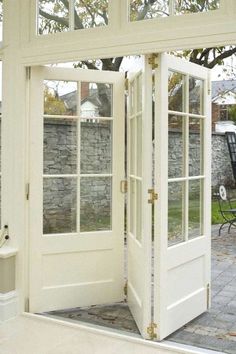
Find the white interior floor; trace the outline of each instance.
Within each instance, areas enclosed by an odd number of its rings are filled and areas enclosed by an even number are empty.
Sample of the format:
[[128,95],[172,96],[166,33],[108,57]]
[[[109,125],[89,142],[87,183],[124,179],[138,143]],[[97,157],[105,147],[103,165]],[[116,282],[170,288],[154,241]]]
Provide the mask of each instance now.
[[100,329],[86,325],[67,323],[60,321],[41,317],[34,315],[22,315],[14,319],[0,325],[0,353],[3,354],[101,354],[115,354],[119,353],[126,354],[173,354],[177,353],[188,354],[201,354],[205,353],[212,354],[217,354],[217,352],[169,343],[166,341],[159,343],[151,342],[142,339],[135,336],[125,335],[119,332]]

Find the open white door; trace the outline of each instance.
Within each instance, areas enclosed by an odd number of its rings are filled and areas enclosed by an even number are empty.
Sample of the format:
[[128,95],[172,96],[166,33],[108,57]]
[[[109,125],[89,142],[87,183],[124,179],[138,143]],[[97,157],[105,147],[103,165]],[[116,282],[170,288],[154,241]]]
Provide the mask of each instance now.
[[128,304],[132,314],[141,333],[144,338],[150,338],[148,331],[151,320],[151,293],[152,231],[151,222],[152,204],[148,203],[148,199],[151,198],[148,192],[152,185],[152,71],[151,67],[148,63],[148,57],[143,57],[143,66],[142,70],[129,76],[128,121],[128,192],[128,223],[127,227],[128,259],[128,280],[127,284],[128,296]]
[[211,186],[210,182],[211,162],[210,156],[211,148],[211,113],[209,71],[202,67],[169,55],[161,54],[158,59],[158,67],[155,72],[155,188],[158,194],[158,200],[155,206],[154,282],[154,321],[157,325],[157,339],[161,340],[209,308],[210,277],[211,197]]
[[124,299],[123,289],[124,285],[124,196],[120,190],[120,183],[124,176],[124,76],[119,73],[88,70],[41,67],[31,68],[30,135],[30,285],[30,294],[29,303],[31,312],[39,312],[120,301]]

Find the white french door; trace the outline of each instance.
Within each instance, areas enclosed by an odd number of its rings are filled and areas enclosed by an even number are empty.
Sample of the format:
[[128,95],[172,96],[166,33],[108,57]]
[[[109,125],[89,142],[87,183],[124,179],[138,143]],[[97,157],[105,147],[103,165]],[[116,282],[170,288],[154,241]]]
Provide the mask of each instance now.
[[123,267],[124,263],[124,196],[120,190],[120,183],[124,176],[124,76],[119,73],[88,70],[41,67],[31,68],[30,139],[30,312],[36,312],[121,301],[124,297],[123,291],[124,281]]
[[161,54],[158,59],[158,66],[155,71],[155,188],[158,194],[158,200],[155,207],[154,275],[154,321],[157,325],[157,339],[161,340],[209,308],[210,277],[211,193],[210,175],[211,171],[211,113],[209,72],[207,69],[169,55]]
[[152,185],[152,69],[148,62],[148,57],[143,57],[142,70],[136,73],[129,74],[128,123],[128,160],[128,223],[127,228],[128,268],[127,294],[128,304],[132,314],[141,333],[144,338],[149,338],[149,334],[147,330],[151,321],[151,273],[152,251],[152,205],[148,202],[149,196],[148,191]]

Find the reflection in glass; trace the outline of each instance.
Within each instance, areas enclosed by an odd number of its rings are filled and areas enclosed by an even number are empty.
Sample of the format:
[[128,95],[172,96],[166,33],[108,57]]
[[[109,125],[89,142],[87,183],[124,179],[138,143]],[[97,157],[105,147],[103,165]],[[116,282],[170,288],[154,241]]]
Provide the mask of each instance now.
[[152,2],[147,3],[147,1],[145,0],[130,0],[130,21],[138,21],[146,19],[151,19],[166,16],[170,15],[169,14],[169,10],[168,1],[153,0]]
[[175,14],[179,15],[183,14],[194,13],[205,12],[218,9],[220,5],[220,0],[209,0],[199,1],[193,0],[195,1],[190,1],[174,0]]
[[102,120],[102,119],[90,121],[92,120],[85,120],[81,121],[81,135],[80,162],[80,173],[84,174],[91,173],[112,173],[112,121]]
[[175,178],[184,176],[184,133],[183,135],[184,127],[184,118],[179,116],[169,115],[168,138],[168,174],[169,178]]
[[69,9],[63,1],[59,0],[38,0],[38,9],[39,13],[38,18],[38,34],[42,35],[44,34],[60,32],[64,32],[69,30]]
[[136,191],[135,183],[136,183],[134,179],[132,178],[130,178],[130,211],[130,230],[129,230],[134,236],[135,234],[135,189]]
[[184,241],[184,182],[170,182],[168,186],[168,246],[171,246],[175,244],[180,243]]
[[136,183],[136,239],[141,242],[142,238],[142,182],[137,180]]
[[49,115],[69,115],[73,116],[77,114],[77,82],[57,81],[48,81],[44,80],[44,114]]
[[199,236],[202,235],[203,228],[202,227],[202,201],[201,194],[202,196],[201,189],[201,181],[199,180],[193,180],[189,181],[189,230],[189,234],[188,238],[191,239]]
[[81,177],[80,186],[80,231],[83,232],[96,231],[107,230],[111,230],[112,226],[111,214],[112,202],[112,177]]
[[203,80],[197,79],[193,77],[190,77],[189,80],[189,113],[196,114],[203,114]]
[[202,119],[189,118],[189,176],[197,176],[203,174],[203,154],[202,127],[203,123]]
[[77,173],[77,123],[74,119],[52,118],[44,118],[44,174],[73,174]]
[[178,111],[183,112],[184,110],[184,84],[185,76],[177,72],[169,71],[168,80],[168,94],[169,100],[168,109],[174,111]]
[[138,115],[136,118],[137,126],[137,151],[136,156],[137,162],[137,169],[136,174],[138,177],[142,177],[142,115]]
[[81,0],[75,0],[74,4],[75,4],[74,28],[77,30],[78,29],[89,28],[108,25],[108,0],[89,0],[91,1],[85,0],[87,1]]
[[85,118],[102,117],[111,117],[113,113],[112,100],[112,93],[113,89],[112,84],[105,83],[101,83],[81,82],[81,117]]
[[138,74],[137,81],[137,112],[143,111],[142,110],[142,74],[140,74],[139,76]]
[[135,174],[135,140],[135,122],[136,122],[135,118],[132,118],[130,121],[130,174],[133,175]]
[[63,178],[44,178],[43,185],[43,234],[62,233],[67,233],[76,232],[76,208],[77,203],[76,199],[77,191],[77,178]]

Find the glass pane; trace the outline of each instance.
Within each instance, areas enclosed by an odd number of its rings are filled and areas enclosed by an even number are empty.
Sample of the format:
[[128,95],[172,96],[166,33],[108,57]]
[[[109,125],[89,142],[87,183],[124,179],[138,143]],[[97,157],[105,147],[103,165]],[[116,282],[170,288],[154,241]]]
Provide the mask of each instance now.
[[77,174],[77,122],[71,119],[53,118],[44,118],[44,174]]
[[169,71],[168,80],[168,88],[169,104],[168,106],[169,110],[175,111],[179,111],[183,112],[184,110],[184,79],[185,79],[184,75],[180,74],[181,73]]
[[147,1],[145,0],[130,0],[130,21],[137,21],[147,19],[151,19],[166,16],[170,15],[169,14],[169,4],[168,6],[169,1],[158,0],[154,0],[147,3]]
[[220,4],[220,0],[206,0],[202,1],[196,0],[186,1],[178,0],[174,0],[175,8],[175,14],[185,14],[189,13],[206,12],[206,11],[218,9]]
[[85,118],[102,117],[111,117],[113,113],[112,102],[112,93],[113,89],[112,84],[102,83],[97,83],[81,82],[81,117]]
[[129,230],[134,236],[135,234],[135,192],[136,188],[135,184],[136,184],[135,180],[132,178],[130,178],[130,211],[130,230]]
[[137,112],[143,111],[142,110],[142,74],[140,74],[137,78]]
[[39,10],[38,19],[38,32],[40,35],[43,34],[62,32],[69,30],[69,8],[66,3],[60,0],[38,0],[38,12]]
[[83,232],[96,231],[107,230],[111,230],[112,226],[112,215],[111,211],[112,205],[112,177],[81,177],[80,188],[80,231]]
[[76,232],[76,208],[77,203],[76,199],[77,191],[77,178],[44,178],[43,185],[43,234],[62,233],[67,233]]
[[136,157],[137,161],[137,175],[138,177],[142,177],[142,115],[138,115],[136,119],[137,123],[137,153]]
[[192,176],[197,176],[202,174],[203,172],[203,158],[202,153],[203,149],[202,132],[202,126],[203,122],[202,119],[198,119],[190,118],[189,121],[189,175]]
[[85,120],[81,122],[81,157],[80,166],[82,174],[91,173],[112,173],[112,122],[110,121],[102,120]]
[[107,25],[108,23],[108,0],[91,0],[87,1],[81,0],[75,0],[75,9],[74,24],[74,28],[77,29],[89,28]]
[[134,108],[135,110],[134,106],[135,102],[134,104],[134,82],[132,82],[130,86],[130,93],[129,97],[130,109],[130,115],[133,115],[134,113]]
[[168,141],[168,174],[169,178],[175,178],[184,176],[184,122],[184,118],[179,116],[169,115]]
[[189,80],[189,112],[193,114],[203,114],[203,80],[197,79],[193,77],[190,77]]
[[77,82],[55,81],[44,81],[44,114],[51,115],[69,115],[73,116],[77,114]]
[[201,204],[202,206],[201,189],[201,181],[199,180],[192,180],[194,181],[189,181],[189,234],[188,238],[191,239],[199,236],[202,235],[203,228],[202,227],[202,211]]
[[135,135],[136,131],[135,126],[136,121],[135,118],[132,118],[130,121],[130,173],[131,175],[135,175],[135,141]]
[[172,182],[174,183],[169,183],[168,188],[168,246],[171,246],[175,244],[180,243],[184,241],[184,182]]
[[136,236],[137,240],[141,242],[142,238],[142,182],[140,181],[136,181],[136,194],[137,192],[136,201]]

